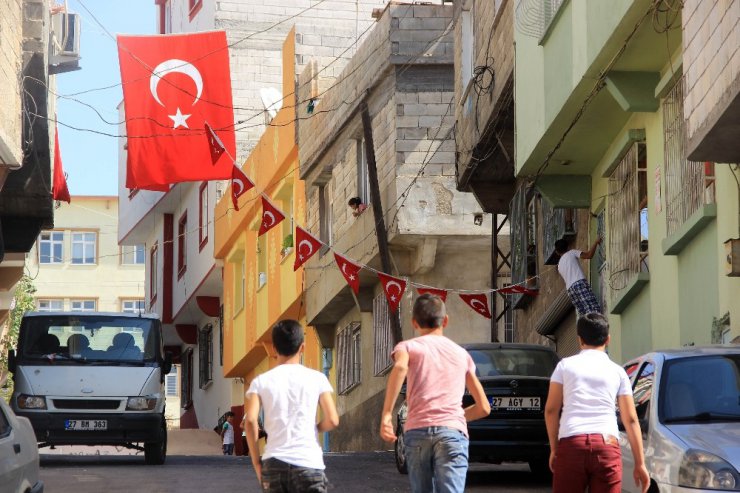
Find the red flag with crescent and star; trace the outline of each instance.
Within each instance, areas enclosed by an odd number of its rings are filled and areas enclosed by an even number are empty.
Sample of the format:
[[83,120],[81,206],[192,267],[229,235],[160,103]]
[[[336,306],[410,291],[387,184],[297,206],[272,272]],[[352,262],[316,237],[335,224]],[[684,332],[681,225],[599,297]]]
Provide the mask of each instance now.
[[407,281],[403,279],[394,277],[383,273],[377,273],[380,280],[391,310],[393,313],[397,312],[401,298],[406,288]]
[[297,225],[294,245],[296,249],[296,254],[294,264],[294,272],[300,267],[317,252],[323,245],[323,243],[308,232],[299,226]]
[[206,122],[204,125],[205,132],[207,137],[212,164],[215,166],[218,161],[222,155],[227,151],[225,146],[217,134],[210,125]]
[[231,184],[231,193],[232,201],[235,211],[239,211],[238,200],[242,195],[254,187],[254,184],[239,167],[234,164],[232,167]]
[[416,288],[419,295],[428,294],[438,296],[445,303],[447,295],[447,290],[434,288],[418,287]]
[[182,182],[231,178],[232,160],[220,159],[213,165],[210,151],[204,143],[205,121],[216,131],[226,152],[235,155],[234,122],[228,48],[224,30],[209,32],[159,36],[118,36],[118,49],[125,110],[127,141],[127,170],[126,187],[130,189],[149,189],[162,190],[164,185]]
[[284,213],[275,207],[263,193],[262,195],[262,209],[263,207],[262,221],[258,233],[259,237],[274,227],[286,218],[285,217]]
[[354,291],[355,295],[359,295],[359,273],[361,269],[361,266],[354,263],[342,256],[334,252],[335,259],[340,271],[350,287]]
[[69,203],[71,203],[71,199],[66,180],[66,178],[63,167],[59,143],[58,130],[55,126],[54,161],[54,167],[52,191],[53,200],[62,201]]
[[459,296],[463,301],[475,311],[486,318],[491,319],[492,317],[489,308],[488,302],[488,298],[487,294],[483,293],[466,294],[460,293]]
[[530,289],[518,284],[507,286],[498,289],[497,291],[501,294],[507,294],[505,295],[514,294],[523,294],[531,296],[535,296],[539,293],[537,289]]

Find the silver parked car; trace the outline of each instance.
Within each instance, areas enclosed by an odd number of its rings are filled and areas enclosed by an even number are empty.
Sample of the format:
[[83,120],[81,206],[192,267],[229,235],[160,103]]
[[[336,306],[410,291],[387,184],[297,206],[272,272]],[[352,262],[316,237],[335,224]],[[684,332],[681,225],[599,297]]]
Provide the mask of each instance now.
[[[692,492],[740,491],[740,346],[713,346],[709,347],[693,347],[649,353],[626,364],[625,369],[632,383],[635,403],[642,431],[646,465],[651,477],[650,493],[661,492]],[[633,461],[626,434],[621,430],[620,435],[624,473],[623,490],[630,492],[639,491],[631,479]]]
[[29,419],[15,416],[9,406],[0,397],[0,491],[10,493],[43,493],[43,484],[39,478],[39,455],[35,435]]

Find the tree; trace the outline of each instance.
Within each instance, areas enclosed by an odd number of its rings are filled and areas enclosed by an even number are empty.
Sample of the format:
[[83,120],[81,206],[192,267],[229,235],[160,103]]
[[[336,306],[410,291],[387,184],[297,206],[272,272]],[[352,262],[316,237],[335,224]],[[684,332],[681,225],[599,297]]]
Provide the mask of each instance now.
[[33,295],[36,291],[31,278],[25,275],[16,284],[10,312],[8,319],[0,331],[0,394],[7,399],[12,393],[12,380],[8,379],[7,356],[8,350],[16,347],[20,325],[24,314],[29,311],[35,309],[35,301]]

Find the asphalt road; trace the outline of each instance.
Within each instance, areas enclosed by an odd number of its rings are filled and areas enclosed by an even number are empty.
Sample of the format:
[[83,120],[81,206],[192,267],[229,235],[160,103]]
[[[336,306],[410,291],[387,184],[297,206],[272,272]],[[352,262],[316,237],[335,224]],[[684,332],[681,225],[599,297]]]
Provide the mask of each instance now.
[[[248,457],[200,456],[169,456],[164,466],[148,466],[143,463],[143,457],[132,455],[46,455],[41,453],[41,477],[45,484],[45,493],[143,493],[196,492],[201,493],[238,491],[248,493],[261,491]],[[327,454],[325,459],[332,492],[381,492],[385,493],[409,491],[407,478],[396,471],[392,453],[367,453]],[[500,466],[474,465],[469,470],[467,492],[545,492],[550,490],[548,482],[534,479],[526,465],[510,464]]]

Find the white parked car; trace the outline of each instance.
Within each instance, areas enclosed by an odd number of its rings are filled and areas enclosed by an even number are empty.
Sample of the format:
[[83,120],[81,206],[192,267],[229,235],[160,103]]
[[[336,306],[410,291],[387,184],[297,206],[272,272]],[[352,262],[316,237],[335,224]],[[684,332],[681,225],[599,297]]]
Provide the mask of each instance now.
[[[714,346],[705,348],[695,347],[649,353],[626,364],[625,368],[633,386],[634,398],[642,431],[646,465],[651,478],[649,493],[690,493],[728,491],[740,491],[740,346]],[[632,480],[633,461],[625,431],[620,431],[624,477],[622,489],[632,493],[638,491]]]
[[39,455],[35,435],[29,419],[16,416],[2,398],[0,398],[0,491],[10,493],[43,493],[43,484],[39,477]]

